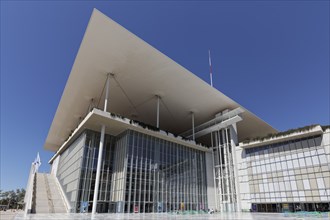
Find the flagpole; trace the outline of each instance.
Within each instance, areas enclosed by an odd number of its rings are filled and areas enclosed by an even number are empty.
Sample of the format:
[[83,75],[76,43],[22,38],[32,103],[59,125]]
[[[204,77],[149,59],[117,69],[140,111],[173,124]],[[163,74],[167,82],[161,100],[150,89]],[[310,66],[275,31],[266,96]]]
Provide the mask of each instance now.
[[209,52],[209,61],[210,75],[210,82],[212,88],[213,86],[212,71],[211,57],[210,48],[208,52]]

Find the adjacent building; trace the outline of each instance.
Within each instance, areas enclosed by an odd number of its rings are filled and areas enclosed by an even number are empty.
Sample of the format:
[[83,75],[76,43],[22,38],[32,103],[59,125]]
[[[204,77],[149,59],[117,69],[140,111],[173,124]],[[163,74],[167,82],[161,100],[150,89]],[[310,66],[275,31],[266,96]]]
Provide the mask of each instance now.
[[260,212],[279,212],[288,211],[292,212],[301,211],[330,211],[330,167],[329,163],[330,159],[330,126],[324,126],[314,125],[302,128],[276,134],[276,135],[244,142],[240,144],[237,150],[240,160],[238,164],[241,193],[242,203],[246,205],[245,208]]
[[[65,198],[68,212],[115,212],[119,213],[146,212],[204,211],[210,208],[223,212],[228,211],[268,211],[329,209],[330,196],[329,175],[329,129],[324,130],[319,126],[313,126],[307,129],[286,134],[282,134],[239,104],[206,83],[186,69],[95,9],[92,15],[44,145],[44,149],[56,152],[50,160],[51,173],[58,182]],[[265,139],[245,141],[250,138],[266,136],[272,134]]]

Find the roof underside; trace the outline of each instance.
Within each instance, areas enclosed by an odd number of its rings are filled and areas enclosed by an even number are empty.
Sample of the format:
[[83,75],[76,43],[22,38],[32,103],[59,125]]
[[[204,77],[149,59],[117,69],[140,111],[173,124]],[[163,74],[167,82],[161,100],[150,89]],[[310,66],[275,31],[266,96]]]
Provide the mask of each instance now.
[[[160,109],[160,128],[178,134],[191,129],[191,111],[195,111],[195,126],[213,118],[218,113],[225,109],[233,109],[239,107],[240,105],[206,83],[186,69],[175,62],[97,10],[93,10],[92,15],[68,80],[47,137],[44,149],[56,151],[77,126],[82,117],[86,115],[92,99],[94,107],[103,108],[104,90],[105,81],[109,72],[115,75],[110,78],[110,83],[108,111],[152,125],[156,125],[156,107],[157,101],[155,95],[161,96]],[[243,121],[238,124],[238,133],[240,141],[248,137],[265,135],[277,131],[250,112],[246,110],[242,115]]]

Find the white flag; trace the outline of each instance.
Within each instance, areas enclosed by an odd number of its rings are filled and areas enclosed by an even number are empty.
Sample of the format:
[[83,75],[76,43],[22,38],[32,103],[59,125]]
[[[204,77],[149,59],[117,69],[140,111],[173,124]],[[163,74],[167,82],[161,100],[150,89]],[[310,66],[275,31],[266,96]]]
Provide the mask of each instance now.
[[37,173],[39,166],[40,168],[41,162],[39,154],[39,151],[37,154],[37,157],[34,162],[36,170]]

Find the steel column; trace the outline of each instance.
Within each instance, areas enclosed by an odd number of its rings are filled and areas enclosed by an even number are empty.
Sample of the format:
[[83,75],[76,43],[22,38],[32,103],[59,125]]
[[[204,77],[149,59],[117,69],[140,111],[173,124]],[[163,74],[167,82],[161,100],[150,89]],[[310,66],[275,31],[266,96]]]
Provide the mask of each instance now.
[[160,98],[157,94],[156,98],[157,96],[157,128],[159,128],[159,117],[160,103]]
[[106,90],[105,97],[104,108],[104,112],[108,111],[107,110],[108,99],[109,91],[110,78],[109,75],[111,74],[108,74],[106,81]]
[[92,214],[95,214],[96,212],[97,203],[98,197],[99,186],[100,178],[101,164],[102,160],[102,156],[104,143],[105,129],[105,125],[102,125],[101,131],[101,135],[99,147],[98,158],[97,168],[95,184],[94,190],[93,203],[92,210]]
[[192,132],[193,140],[195,140],[195,127],[194,116],[194,112],[191,112],[192,118]]

